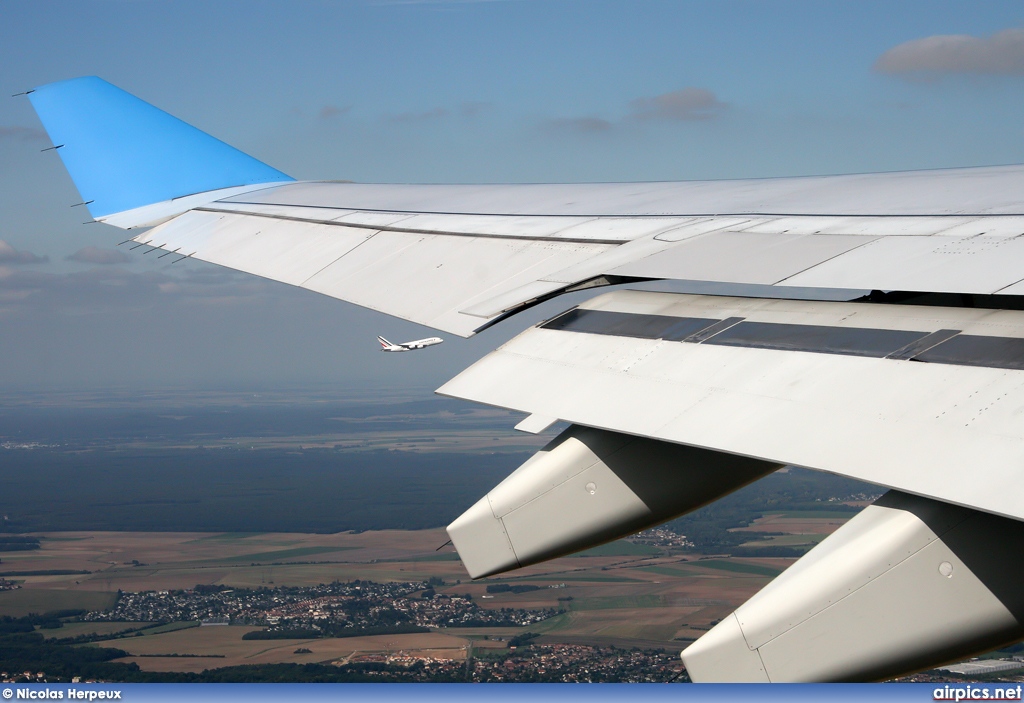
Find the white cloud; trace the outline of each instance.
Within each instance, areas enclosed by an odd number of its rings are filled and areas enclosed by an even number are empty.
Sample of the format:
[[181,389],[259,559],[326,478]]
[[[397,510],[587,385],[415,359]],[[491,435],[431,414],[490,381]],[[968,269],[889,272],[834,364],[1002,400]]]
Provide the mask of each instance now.
[[68,260],[76,261],[82,263],[107,265],[105,264],[116,264],[129,262],[131,258],[128,254],[122,251],[109,249],[104,249],[93,246],[88,246],[67,257]]
[[1024,75],[1024,29],[1007,29],[986,37],[977,37],[969,35],[937,35],[909,41],[891,48],[880,56],[873,67],[876,72],[919,79],[959,74],[976,75]]
[[586,116],[549,119],[542,123],[543,128],[551,132],[567,132],[581,134],[597,134],[610,132],[629,122],[648,121],[674,122],[703,121],[719,118],[729,106],[718,99],[716,95],[708,89],[693,87],[688,87],[650,97],[637,98],[629,102],[630,111],[624,118],[614,121],[595,116]]
[[430,110],[421,112],[407,112],[389,116],[388,120],[393,122],[402,123],[419,123],[433,121],[447,116],[450,112],[445,108],[439,107]]
[[467,117],[475,117],[494,108],[491,103],[483,101],[470,101],[462,103],[459,109],[462,116]]
[[397,124],[419,124],[439,122],[454,116],[470,119],[480,117],[493,109],[493,103],[482,101],[467,101],[451,108],[438,106],[428,110],[386,114],[381,116],[384,121]]
[[558,118],[549,120],[544,123],[544,127],[550,131],[563,132],[583,133],[584,134],[605,132],[612,129],[613,124],[607,120],[596,117],[579,117],[575,118]]
[[42,129],[20,126],[0,125],[0,139],[19,139],[27,141],[39,140],[40,141],[48,139],[46,134]]
[[687,87],[682,89],[650,97],[638,98],[630,102],[633,119],[648,120],[684,121],[713,119],[719,117],[727,105],[719,100],[713,92],[703,88]]
[[5,241],[0,239],[0,263],[31,264],[45,263],[49,258],[45,256],[41,257],[29,251],[19,251]]
[[75,273],[49,273],[0,266],[0,300],[8,304],[0,306],[0,314],[33,314],[40,311],[121,309],[173,304],[234,305],[239,301],[265,295],[280,285],[204,265],[194,266],[174,275],[157,271],[133,272],[120,268],[95,268]]
[[340,107],[332,104],[328,104],[321,108],[318,114],[319,114],[320,119],[329,119],[345,115],[351,110],[351,106],[344,106]]

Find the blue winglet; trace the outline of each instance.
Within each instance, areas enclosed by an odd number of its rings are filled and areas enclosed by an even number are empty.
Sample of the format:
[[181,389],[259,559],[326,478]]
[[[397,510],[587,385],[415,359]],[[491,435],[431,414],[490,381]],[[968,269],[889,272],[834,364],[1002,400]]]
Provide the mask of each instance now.
[[91,215],[96,218],[187,195],[228,187],[294,180],[290,177],[97,77],[83,77],[50,84],[37,88],[28,96],[62,159]]

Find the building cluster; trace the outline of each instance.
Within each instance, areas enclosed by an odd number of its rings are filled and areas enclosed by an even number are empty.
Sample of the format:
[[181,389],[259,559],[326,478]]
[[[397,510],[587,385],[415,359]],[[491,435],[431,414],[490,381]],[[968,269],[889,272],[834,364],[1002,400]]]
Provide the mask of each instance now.
[[[534,644],[507,650],[484,650],[481,656],[473,656],[466,660],[423,658],[401,653],[368,655],[360,659],[359,663],[366,674],[393,679],[397,677],[411,681],[534,682],[665,682],[675,679],[681,667],[678,655],[660,650],[623,649],[612,647],[598,647],[574,644]],[[376,662],[380,669],[370,668]]]
[[949,672],[967,677],[976,676],[983,676],[1010,671],[1015,671],[1019,674],[1024,665],[1024,659],[1015,656],[1009,659],[980,659],[976,658],[965,662],[938,667],[936,671]]
[[6,684],[15,683],[42,683],[49,682],[44,671],[35,672],[27,670],[27,671],[10,673],[6,671],[0,671],[0,683]]
[[943,666],[933,670],[920,672],[896,679],[901,682],[932,683],[965,682],[1010,683],[1024,683],[1024,658],[1020,655],[995,659],[972,659],[968,661]]
[[677,534],[667,529],[661,527],[657,527],[639,532],[627,539],[631,542],[661,547],[690,548],[694,546],[692,542],[687,540],[686,536]]
[[37,442],[19,442],[5,441],[0,444],[0,449],[13,450],[25,450],[51,448],[55,448],[61,446],[57,444],[49,444]]
[[[34,672],[30,670],[26,670],[22,672],[16,672],[10,673],[6,671],[0,671],[0,684],[46,683],[65,682],[61,677],[51,677],[42,671]],[[96,679],[89,679],[83,680],[82,677],[76,676],[70,679],[70,683],[97,683]]]
[[519,656],[511,655],[498,663],[480,659],[473,661],[474,680],[485,681],[592,682],[664,682],[672,678],[681,667],[677,653],[658,650],[623,649],[564,644],[536,645],[528,646]]
[[841,503],[841,504],[858,502],[863,503],[872,503],[881,497],[882,493],[867,493],[861,492],[842,496],[832,496],[824,500],[818,498],[815,502]]
[[83,619],[93,621],[119,621],[152,622],[194,621],[267,626],[269,630],[317,630],[327,634],[343,629],[370,630],[383,628],[432,627],[525,626],[555,616],[558,610],[483,609],[474,602],[471,596],[440,593],[424,582],[386,583],[355,581],[346,583],[337,582],[315,586],[248,589],[234,589],[216,586],[198,586],[191,590],[131,592],[120,592],[115,606],[111,610],[90,612]]

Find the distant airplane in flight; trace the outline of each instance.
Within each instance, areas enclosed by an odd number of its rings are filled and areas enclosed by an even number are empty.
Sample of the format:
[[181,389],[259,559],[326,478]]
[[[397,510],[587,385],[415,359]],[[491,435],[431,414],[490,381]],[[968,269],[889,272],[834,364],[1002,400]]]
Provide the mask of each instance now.
[[422,349],[426,347],[436,345],[441,343],[445,340],[439,337],[433,337],[401,343],[395,344],[380,336],[377,338],[382,347],[381,351],[388,352],[403,352]]

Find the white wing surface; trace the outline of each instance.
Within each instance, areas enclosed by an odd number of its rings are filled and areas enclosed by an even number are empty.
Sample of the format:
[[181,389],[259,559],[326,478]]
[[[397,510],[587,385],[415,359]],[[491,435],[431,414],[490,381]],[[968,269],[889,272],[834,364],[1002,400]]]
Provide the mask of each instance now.
[[[748,212],[750,182],[565,186],[424,186],[420,193],[410,187],[322,183],[283,184],[202,204],[136,237],[138,242],[288,283],[464,336],[525,305],[594,280],[670,279],[779,286],[983,294],[1019,294],[1024,288],[1024,215],[1000,214],[1012,209],[1004,195],[1024,185],[1020,167],[761,182],[767,191],[779,191],[778,199],[762,196],[758,212]],[[836,214],[843,201],[833,203],[834,214],[810,214],[818,201],[857,189],[874,193],[900,189],[932,196],[881,206],[872,214]],[[708,216],[694,201],[703,189],[726,214]],[[933,195],[949,191],[951,182],[965,182],[964,191],[940,204]],[[129,225],[123,212],[105,220]],[[547,204],[512,208],[513,201]],[[804,203],[791,191],[800,183]],[[129,224],[152,215],[137,212]],[[977,183],[986,183],[985,192],[973,192]],[[784,208],[807,214],[779,214]]]
[[619,290],[593,299],[560,317],[526,331],[444,385],[438,393],[587,426],[836,473],[884,486],[1024,520],[1024,425],[1018,419],[1024,415],[1024,313],[1017,311],[728,298]]

